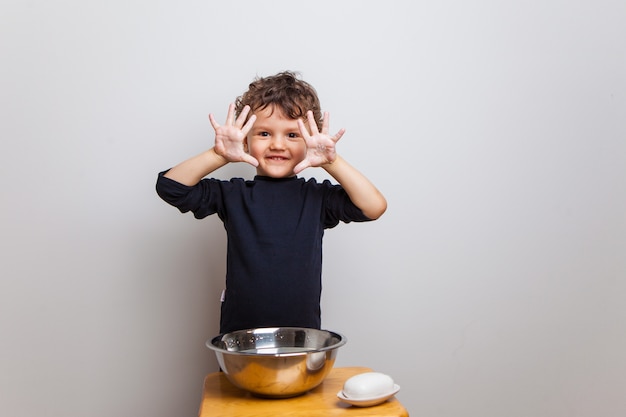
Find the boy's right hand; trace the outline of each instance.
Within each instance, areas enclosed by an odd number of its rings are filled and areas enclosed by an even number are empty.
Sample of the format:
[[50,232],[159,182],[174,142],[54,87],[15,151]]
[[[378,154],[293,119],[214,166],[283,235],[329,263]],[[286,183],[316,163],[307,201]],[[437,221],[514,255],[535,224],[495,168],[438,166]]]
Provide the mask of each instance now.
[[213,114],[209,114],[209,119],[211,124],[215,131],[215,143],[214,148],[215,152],[229,162],[246,162],[254,166],[258,166],[258,161],[246,152],[245,145],[245,140],[256,119],[255,115],[251,116],[244,126],[244,122],[250,110],[250,106],[245,106],[235,121],[235,106],[232,102],[229,106],[226,123],[223,125],[219,125],[214,118]]

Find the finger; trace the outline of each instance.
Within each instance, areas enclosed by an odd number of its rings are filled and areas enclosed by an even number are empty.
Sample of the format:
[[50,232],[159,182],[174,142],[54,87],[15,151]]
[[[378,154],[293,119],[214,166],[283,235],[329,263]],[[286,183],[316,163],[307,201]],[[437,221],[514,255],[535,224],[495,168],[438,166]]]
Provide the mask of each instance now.
[[344,134],[346,129],[342,128],[332,137],[331,138],[335,143],[341,139],[341,138]]
[[260,164],[259,163],[257,159],[248,154],[244,154],[242,158],[244,163],[245,162],[246,162],[256,167]]
[[319,130],[315,121],[313,114],[313,112],[309,110],[307,113],[307,117],[309,125],[310,130],[312,135],[316,133],[319,133]]
[[298,174],[299,173],[305,169],[311,166],[311,165],[309,161],[305,159],[299,163],[294,167],[294,174]]
[[209,114],[209,119],[211,124],[215,131],[216,130],[221,126],[216,122],[216,121],[213,115],[214,114]]
[[250,111],[250,106],[246,105],[242,110],[239,116],[236,121],[236,126],[240,127],[241,126],[242,126],[247,116]]
[[321,133],[326,134],[328,134],[329,128],[329,117],[330,117],[328,112],[324,112],[322,122],[322,129]]
[[234,124],[234,121],[235,107],[234,103],[230,103],[229,105],[226,122],[226,125],[230,126]]
[[256,115],[253,114],[242,128],[242,132],[243,134],[247,134],[250,131],[256,120]]
[[301,135],[302,135],[305,140],[310,137],[310,134],[303,122],[302,119],[298,119],[297,121],[299,130]]

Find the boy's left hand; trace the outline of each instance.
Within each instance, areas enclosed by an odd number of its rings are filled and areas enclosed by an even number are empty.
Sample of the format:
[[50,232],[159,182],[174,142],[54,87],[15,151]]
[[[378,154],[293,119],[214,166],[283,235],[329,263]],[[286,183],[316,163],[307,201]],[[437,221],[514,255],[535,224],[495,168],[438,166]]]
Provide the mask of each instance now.
[[301,119],[297,119],[300,132],[305,141],[307,148],[307,152],[305,158],[298,164],[294,167],[294,173],[297,174],[305,169],[309,167],[317,167],[334,162],[337,156],[335,146],[336,142],[343,136],[345,129],[341,129],[333,136],[329,136],[329,112],[324,112],[321,132],[319,131],[313,115],[312,111],[307,111],[307,121],[309,125],[310,133]]

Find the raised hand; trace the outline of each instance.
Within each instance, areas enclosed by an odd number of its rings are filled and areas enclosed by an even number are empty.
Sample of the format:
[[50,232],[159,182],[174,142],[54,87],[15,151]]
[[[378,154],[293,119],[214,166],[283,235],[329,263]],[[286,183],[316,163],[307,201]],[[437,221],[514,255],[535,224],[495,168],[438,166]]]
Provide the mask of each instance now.
[[317,167],[334,162],[337,156],[335,146],[336,142],[344,135],[346,129],[341,129],[333,136],[329,136],[329,112],[324,112],[321,132],[319,131],[314,119],[312,111],[307,111],[308,131],[302,119],[298,119],[298,124],[300,132],[305,141],[307,148],[306,156],[294,169],[294,173],[298,173],[309,167]]
[[223,125],[218,124],[214,118],[213,114],[209,114],[209,119],[211,124],[215,131],[215,143],[214,148],[216,153],[221,156],[229,162],[246,162],[254,166],[258,166],[258,161],[246,152],[244,142],[247,134],[252,127],[256,119],[256,115],[252,115],[244,125],[245,120],[250,111],[250,106],[245,106],[239,116],[235,120],[235,106],[232,102],[229,106],[226,123]]

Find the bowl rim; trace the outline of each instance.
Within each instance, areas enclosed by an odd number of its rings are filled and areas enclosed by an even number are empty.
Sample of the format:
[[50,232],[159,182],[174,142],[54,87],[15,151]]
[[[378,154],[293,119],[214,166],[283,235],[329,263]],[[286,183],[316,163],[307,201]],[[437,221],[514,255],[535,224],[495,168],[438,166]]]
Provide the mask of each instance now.
[[[223,333],[208,339],[205,344],[210,349],[216,352],[230,355],[247,356],[280,357],[303,356],[314,353],[330,351],[339,348],[347,343],[347,338],[341,333],[325,329],[308,328],[304,327],[282,326],[276,327],[264,327],[244,329]],[[259,333],[269,333],[278,331],[279,330],[312,330],[320,332],[325,332],[339,339],[339,341],[331,345],[318,348],[311,348],[298,352],[280,352],[270,353],[246,352],[224,349],[216,346],[212,343],[220,340],[225,336],[232,333],[237,333],[244,332],[252,334]]]

